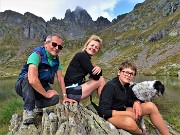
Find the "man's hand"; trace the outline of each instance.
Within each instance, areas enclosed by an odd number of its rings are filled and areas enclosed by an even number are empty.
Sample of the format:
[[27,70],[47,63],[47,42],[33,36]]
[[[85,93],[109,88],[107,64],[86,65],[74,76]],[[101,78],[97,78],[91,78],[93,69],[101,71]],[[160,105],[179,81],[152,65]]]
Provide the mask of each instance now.
[[57,91],[55,90],[48,90],[45,97],[48,98],[50,98],[54,96],[55,95],[59,95]]
[[68,102],[73,103],[77,103],[77,101],[72,99],[70,99],[65,96],[63,98],[63,103]]

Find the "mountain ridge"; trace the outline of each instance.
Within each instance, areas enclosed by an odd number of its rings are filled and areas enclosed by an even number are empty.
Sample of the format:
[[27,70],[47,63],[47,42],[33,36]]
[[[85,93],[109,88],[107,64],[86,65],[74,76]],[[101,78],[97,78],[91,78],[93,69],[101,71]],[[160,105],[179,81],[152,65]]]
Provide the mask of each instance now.
[[[76,7],[75,11],[67,10],[64,18],[60,20],[54,17],[49,21],[46,22],[42,17],[38,17],[28,12],[23,15],[10,10],[0,13],[0,29],[1,27],[0,36],[0,70],[1,68],[0,76],[16,76],[30,50],[34,47],[40,45],[48,34],[53,33],[61,33],[62,35],[65,47],[63,51],[61,52],[60,57],[65,68],[65,70],[71,58],[74,51],[80,51],[87,38],[92,34],[98,34],[103,40],[103,44],[99,53],[94,59],[94,60],[101,65],[106,74],[111,74],[116,72],[117,66],[120,61],[130,60],[136,63],[140,73],[148,75],[169,75],[178,76],[180,73],[180,44],[180,0],[147,0],[142,3],[138,3],[131,12],[119,16],[111,22],[106,18],[100,17],[94,22],[86,10],[85,10],[80,7]],[[15,68],[12,73],[12,68]]]

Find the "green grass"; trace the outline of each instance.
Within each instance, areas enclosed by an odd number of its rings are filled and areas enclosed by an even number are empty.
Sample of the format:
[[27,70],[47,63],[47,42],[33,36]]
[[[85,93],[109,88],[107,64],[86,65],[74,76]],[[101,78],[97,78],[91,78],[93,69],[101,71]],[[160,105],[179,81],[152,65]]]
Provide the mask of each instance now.
[[16,113],[21,113],[19,112],[23,110],[23,103],[22,99],[16,98],[12,98],[10,99],[9,99],[3,102],[3,106],[1,102],[0,117],[0,135],[4,135],[7,134],[8,130],[8,126],[11,124],[9,123],[13,114]]
[[[165,102],[162,100],[164,100],[163,98],[159,98],[158,100],[158,97],[155,101],[156,104],[160,111],[160,112],[165,120],[172,126],[172,128],[179,132],[180,132],[180,114],[179,116],[180,112],[180,105],[177,101],[177,103],[171,98],[167,98],[165,99],[169,102]],[[173,103],[173,107],[172,105]]]
[[170,113],[166,113],[164,116],[163,114],[164,118],[165,119],[172,125],[173,125],[173,128],[177,130],[179,133],[180,131],[180,105],[177,104],[172,107],[170,107],[168,111]]

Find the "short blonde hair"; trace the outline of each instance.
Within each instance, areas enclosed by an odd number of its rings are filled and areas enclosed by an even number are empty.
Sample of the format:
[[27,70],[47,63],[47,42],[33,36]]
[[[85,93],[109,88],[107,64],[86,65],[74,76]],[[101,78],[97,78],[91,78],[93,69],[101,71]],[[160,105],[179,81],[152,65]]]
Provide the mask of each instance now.
[[[102,41],[102,40],[99,36],[95,35],[92,35],[86,42],[84,46],[83,50],[85,50],[89,43],[94,40],[95,41],[99,42],[99,43],[101,47]],[[100,49],[100,48],[99,47],[99,49]]]

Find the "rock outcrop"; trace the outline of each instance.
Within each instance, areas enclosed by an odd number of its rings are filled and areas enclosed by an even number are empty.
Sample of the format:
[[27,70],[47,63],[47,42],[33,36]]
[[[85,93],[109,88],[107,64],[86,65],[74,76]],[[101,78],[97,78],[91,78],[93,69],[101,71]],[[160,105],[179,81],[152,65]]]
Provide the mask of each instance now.
[[107,134],[116,135],[120,135],[118,134],[125,135],[130,135],[129,133],[125,131],[120,129],[116,129],[113,125],[106,121],[102,118],[97,115],[92,111],[80,104],[72,104],[74,105],[67,103],[63,104],[59,103],[53,108],[47,108],[43,109],[43,115],[42,117],[38,116],[36,116],[36,120],[35,124],[25,125],[22,122],[22,116],[17,114],[14,114],[10,122],[9,130],[8,135],[103,135]]
[[[64,104],[60,103],[55,106],[46,108],[43,109],[43,115],[41,116],[36,116],[35,120],[35,124],[25,125],[22,122],[22,115],[16,114],[13,115],[11,120],[10,121],[9,131],[7,135],[131,135],[131,134],[121,129],[118,129],[110,123],[97,115],[97,113],[93,105],[91,104],[85,107],[81,104],[74,104],[66,103]],[[149,119],[145,119],[146,123],[146,125],[150,131],[150,135],[160,135],[156,128],[152,125]],[[167,121],[166,123],[168,126],[171,135],[175,135],[179,134]]]
[[0,41],[2,40],[1,39],[9,34],[6,27],[12,31],[15,27],[16,29],[19,27],[18,35],[22,33],[22,35],[24,38],[32,40],[32,39],[36,39],[40,41],[43,41],[46,36],[50,33],[60,33],[66,37],[70,39],[75,39],[82,38],[86,36],[86,33],[94,31],[101,30],[109,26],[111,22],[106,18],[100,17],[96,20],[98,21],[93,21],[92,18],[85,9],[84,9],[80,7],[78,5],[74,11],[72,11],[69,9],[66,10],[65,16],[64,18],[59,20],[54,17],[49,21],[46,22],[42,17],[39,17],[29,12],[27,12],[23,15],[14,11],[9,10],[3,11],[5,12],[0,12],[0,26],[2,27],[2,31],[0,33]]

